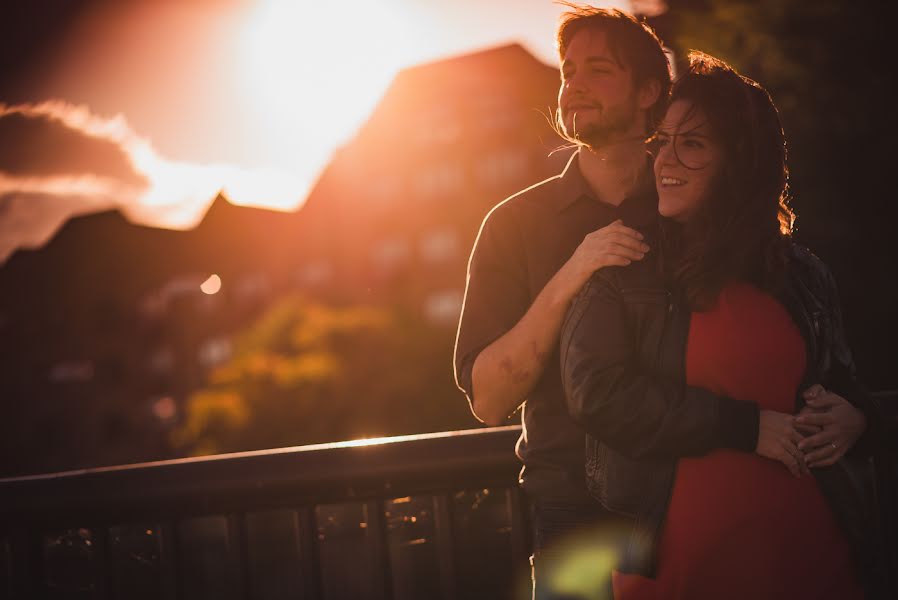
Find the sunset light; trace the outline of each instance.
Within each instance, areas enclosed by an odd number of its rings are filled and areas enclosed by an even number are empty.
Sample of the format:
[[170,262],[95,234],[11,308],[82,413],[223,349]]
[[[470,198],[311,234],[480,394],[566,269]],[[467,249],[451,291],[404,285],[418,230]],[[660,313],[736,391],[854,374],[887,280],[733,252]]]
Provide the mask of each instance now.
[[0,13],[0,549],[0,598],[324,598],[328,600],[580,598],[898,598],[898,277],[893,232],[898,206],[884,177],[891,169],[889,21],[875,0],[25,0]]
[[328,139],[347,139],[362,122],[399,68],[414,62],[421,49],[416,47],[415,32],[421,29],[408,22],[399,5],[392,3],[301,3],[278,0],[262,1],[246,21],[237,52],[240,62],[237,68],[242,88],[252,100],[248,104],[254,123],[273,133],[270,142],[289,155],[296,155],[301,147]]

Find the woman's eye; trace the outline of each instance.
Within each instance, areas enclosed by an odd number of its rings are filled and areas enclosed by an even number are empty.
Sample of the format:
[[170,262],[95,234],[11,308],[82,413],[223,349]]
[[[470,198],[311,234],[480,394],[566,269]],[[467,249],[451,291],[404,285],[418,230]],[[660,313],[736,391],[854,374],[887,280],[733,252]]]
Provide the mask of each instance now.
[[704,144],[698,140],[694,139],[686,139],[683,143],[684,147],[695,149],[700,149],[704,148]]
[[663,146],[661,147],[668,145],[670,141],[669,137],[663,136],[658,136],[655,140],[658,146]]

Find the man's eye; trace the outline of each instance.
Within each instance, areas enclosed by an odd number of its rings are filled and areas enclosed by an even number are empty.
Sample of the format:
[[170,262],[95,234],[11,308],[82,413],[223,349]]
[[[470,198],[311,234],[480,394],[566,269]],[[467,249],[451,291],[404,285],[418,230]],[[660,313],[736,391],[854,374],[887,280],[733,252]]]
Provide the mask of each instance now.
[[663,146],[661,147],[668,145],[670,141],[669,137],[665,136],[657,136],[656,140],[655,141],[658,146]]
[[700,149],[704,148],[704,144],[698,140],[694,139],[686,139],[683,143],[684,147],[695,149]]

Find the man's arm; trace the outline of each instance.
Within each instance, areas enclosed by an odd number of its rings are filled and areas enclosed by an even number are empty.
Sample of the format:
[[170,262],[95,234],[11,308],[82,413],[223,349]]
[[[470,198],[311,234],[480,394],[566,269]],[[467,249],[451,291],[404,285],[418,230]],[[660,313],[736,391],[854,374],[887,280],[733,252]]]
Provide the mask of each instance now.
[[[527,398],[541,375],[557,343],[562,322],[572,299],[592,273],[605,266],[630,264],[634,260],[640,260],[648,249],[640,233],[617,221],[587,235],[571,257],[547,284],[517,322],[482,349],[472,361],[469,389],[463,383],[464,375],[459,376],[459,362],[462,357],[456,356],[456,375],[459,385],[468,395],[474,415],[488,425],[500,425]],[[502,293],[496,293],[485,299],[480,298],[469,308],[469,297],[483,282],[477,279],[494,276],[502,267],[495,264],[492,271],[478,267],[489,260],[480,254],[492,254],[492,248],[480,246],[484,239],[482,231],[472,255],[464,310],[459,328],[459,341],[463,338],[465,327],[471,315],[464,314],[470,309],[483,313],[489,311],[490,302],[500,306],[503,301]]]

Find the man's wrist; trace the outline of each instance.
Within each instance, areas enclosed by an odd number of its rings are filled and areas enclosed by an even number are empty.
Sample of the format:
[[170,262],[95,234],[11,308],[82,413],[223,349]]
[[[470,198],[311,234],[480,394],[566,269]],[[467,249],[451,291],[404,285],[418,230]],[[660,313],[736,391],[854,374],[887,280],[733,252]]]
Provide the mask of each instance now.
[[550,281],[546,288],[549,293],[549,300],[552,305],[567,308],[571,302],[589,278],[591,273],[582,272],[578,270],[577,266],[570,261],[562,267]]

